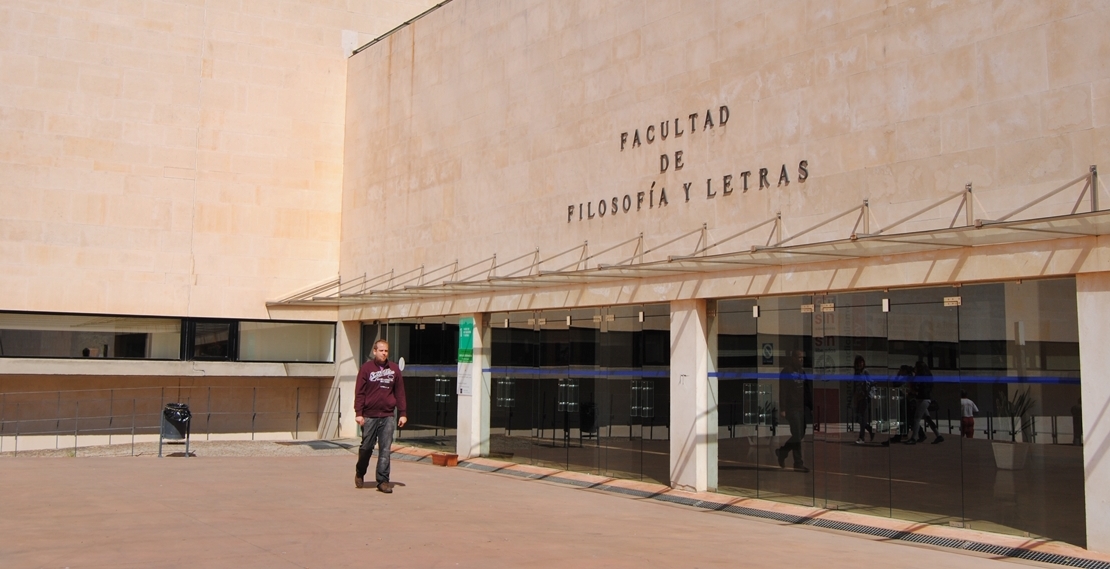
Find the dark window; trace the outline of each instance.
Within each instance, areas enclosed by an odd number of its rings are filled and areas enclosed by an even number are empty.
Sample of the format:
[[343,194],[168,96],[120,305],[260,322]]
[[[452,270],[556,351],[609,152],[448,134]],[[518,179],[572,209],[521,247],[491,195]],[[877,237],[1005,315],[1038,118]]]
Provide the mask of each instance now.
[[237,327],[235,322],[223,321],[189,321],[187,325],[188,331],[186,335],[187,343],[186,352],[191,360],[234,360],[236,356],[236,340]]

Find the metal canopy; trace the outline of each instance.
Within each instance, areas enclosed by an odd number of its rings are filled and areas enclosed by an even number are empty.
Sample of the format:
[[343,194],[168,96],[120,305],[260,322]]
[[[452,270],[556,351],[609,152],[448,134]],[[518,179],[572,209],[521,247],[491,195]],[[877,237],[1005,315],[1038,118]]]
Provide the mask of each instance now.
[[[1099,187],[1097,170],[1093,165],[1089,172],[995,220],[974,219],[975,201],[971,185],[909,216],[870,233],[871,212],[868,201],[783,239],[781,214],[710,245],[706,225],[650,249],[645,249],[643,234],[590,255],[588,242],[542,260],[539,249],[498,265],[496,255],[460,269],[457,262],[426,272],[422,266],[396,275],[393,271],[367,279],[365,275],[347,282],[334,279],[272,303],[267,306],[363,306],[396,301],[410,301],[485,293],[497,293],[687,274],[702,274],[756,267],[779,267],[851,259],[872,258],[950,249],[1033,242],[1065,238],[1110,234],[1110,211],[1098,210]],[[967,225],[898,233],[886,232],[944,204],[962,198],[957,214],[963,211]],[[1085,182],[1070,215],[1014,220],[1010,218],[1081,182]],[[796,238],[852,214],[858,214],[850,237],[838,240],[791,244]],[[766,245],[713,254],[724,243],[768,225],[772,228]],[[696,235],[699,243],[693,254],[646,260],[650,254]],[[590,260],[635,242],[635,254],[615,264],[597,263],[590,268]],[[577,260],[556,270],[541,269],[545,264],[577,253]],[[520,264],[530,257],[531,263],[500,277],[496,271]],[[1085,196],[1089,201],[1090,212],[1075,213]]]

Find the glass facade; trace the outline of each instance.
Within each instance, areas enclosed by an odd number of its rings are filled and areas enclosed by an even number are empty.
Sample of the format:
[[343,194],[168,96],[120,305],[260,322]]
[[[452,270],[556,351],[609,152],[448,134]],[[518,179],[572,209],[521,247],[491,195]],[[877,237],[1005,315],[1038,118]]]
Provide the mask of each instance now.
[[761,299],[716,301],[716,372],[719,389],[718,489],[725,493],[999,532],[1040,536],[1085,545],[1084,484],[1079,405],[1080,384],[1075,279],[1049,280]]
[[335,325],[330,323],[256,322],[243,321],[238,324],[239,340],[239,361],[332,363],[334,359],[335,335]]
[[41,358],[84,358],[279,362],[334,363],[335,323],[226,320],[93,315],[0,312],[0,357]]
[[71,358],[181,359],[181,319],[94,315],[38,314],[34,313],[0,313],[0,357]]
[[397,362],[404,358],[405,365],[402,373],[405,385],[408,423],[405,427],[396,431],[395,439],[408,444],[441,450],[455,451],[457,431],[457,362],[459,327],[458,317],[445,317],[432,320],[393,320],[386,323],[364,325],[361,339],[362,363],[371,357],[373,342],[383,337],[390,343],[390,359]]
[[669,304],[653,304],[580,309],[495,313],[490,317],[492,343],[491,368],[490,456],[494,458],[619,477],[669,483]]

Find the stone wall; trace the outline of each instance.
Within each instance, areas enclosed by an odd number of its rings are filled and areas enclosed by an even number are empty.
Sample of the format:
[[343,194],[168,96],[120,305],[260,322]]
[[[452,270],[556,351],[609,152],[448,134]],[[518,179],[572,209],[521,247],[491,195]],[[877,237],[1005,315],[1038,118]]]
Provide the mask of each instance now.
[[363,0],[350,2],[157,0],[119,3],[53,0],[5,2],[0,8],[0,239],[0,309],[193,316],[266,317],[265,301],[334,276],[337,271],[347,55],[352,49],[433,5],[432,0]]
[[[502,3],[456,0],[350,59],[341,264],[343,278],[413,271],[415,285],[485,260],[525,259],[498,272],[526,271],[536,249],[552,271],[614,246],[590,264],[618,262],[655,247],[648,260],[684,255],[782,214],[783,239],[869,200],[873,231],[974,184],[975,218],[994,219],[1083,174],[1095,163],[1110,168],[1110,41],[1104,33],[1110,10],[1085,3],[960,1],[950,2],[654,2],[526,1]],[[421,302],[400,301],[350,314],[355,318],[611,303],[984,280],[1105,270],[1096,239],[1073,242],[812,265],[802,268],[732,270],[712,276],[659,277],[636,284],[555,287],[554,292],[522,296],[517,292]],[[896,227],[891,232],[937,229],[965,223],[958,199]],[[804,235],[790,244],[848,238],[860,218],[852,214]],[[1025,212],[1030,218],[1071,213],[1080,194],[1081,184]],[[738,251],[775,242],[768,226],[707,252]]]

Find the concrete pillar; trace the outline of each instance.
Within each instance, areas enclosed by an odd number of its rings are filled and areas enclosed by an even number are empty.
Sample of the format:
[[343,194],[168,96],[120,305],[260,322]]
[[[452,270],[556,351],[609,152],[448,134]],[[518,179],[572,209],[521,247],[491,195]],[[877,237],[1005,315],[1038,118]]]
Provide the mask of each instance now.
[[353,438],[358,436],[357,426],[354,419],[354,398],[355,382],[360,365],[361,321],[341,322],[337,325],[336,358],[336,370],[324,409],[324,415],[320,421],[317,436],[322,439],[341,438]]
[[709,485],[710,425],[706,300],[683,300],[671,302],[670,342],[670,483],[673,488],[695,491],[706,491]]
[[[488,325],[488,314],[462,314],[460,318],[473,317],[475,324],[473,339],[473,362],[470,367],[460,363],[458,367],[459,378],[456,388],[458,394],[457,433],[456,454],[462,459],[489,455],[489,439],[491,384],[490,364],[491,330]],[[462,393],[461,389],[465,384],[465,379],[469,379],[469,394]]]
[[1110,442],[1110,382],[1106,381],[1110,363],[1110,350],[1105,349],[1110,343],[1110,328],[1107,324],[1107,316],[1110,305],[1110,272],[1076,275],[1080,356],[1084,454],[1087,548],[1095,551],[1110,552],[1110,524],[1105,523],[1110,517],[1110,460],[1105,460]]

